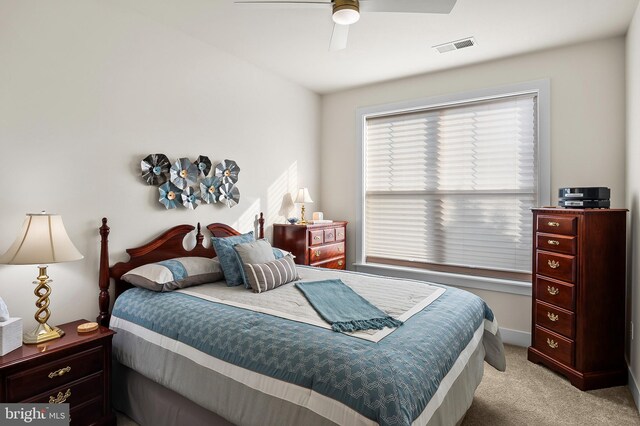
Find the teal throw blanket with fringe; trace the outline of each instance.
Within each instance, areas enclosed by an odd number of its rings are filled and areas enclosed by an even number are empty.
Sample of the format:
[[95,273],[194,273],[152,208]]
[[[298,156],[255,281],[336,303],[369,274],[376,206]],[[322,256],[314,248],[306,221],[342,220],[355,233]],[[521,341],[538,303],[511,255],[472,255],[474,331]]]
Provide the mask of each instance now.
[[339,279],[308,282],[300,282],[295,284],[322,318],[331,325],[334,331],[343,332],[351,332],[361,330],[392,328],[401,326],[403,322],[393,318],[369,302],[350,288]]

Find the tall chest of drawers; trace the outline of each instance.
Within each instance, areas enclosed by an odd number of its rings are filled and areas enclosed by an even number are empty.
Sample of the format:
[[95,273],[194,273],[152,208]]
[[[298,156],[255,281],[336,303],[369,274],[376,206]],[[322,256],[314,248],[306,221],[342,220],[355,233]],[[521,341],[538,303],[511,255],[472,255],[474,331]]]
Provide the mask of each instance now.
[[625,336],[626,210],[616,209],[569,209],[543,208],[533,210],[532,343],[528,350],[528,359],[533,362],[540,363],[568,378],[581,391],[625,384],[628,379],[624,354]]
[[292,225],[284,224],[274,224],[273,237],[273,246],[291,252],[294,256],[297,264],[336,269],[346,269],[346,233],[347,221],[336,221],[331,223],[323,224]]

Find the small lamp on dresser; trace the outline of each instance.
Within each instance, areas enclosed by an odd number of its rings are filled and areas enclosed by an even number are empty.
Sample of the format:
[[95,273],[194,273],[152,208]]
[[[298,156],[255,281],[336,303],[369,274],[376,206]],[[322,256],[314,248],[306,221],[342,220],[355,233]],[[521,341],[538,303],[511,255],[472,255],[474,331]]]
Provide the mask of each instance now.
[[62,337],[65,333],[60,328],[49,326],[47,322],[50,316],[49,305],[49,296],[51,292],[49,285],[51,281],[47,274],[47,264],[78,260],[84,257],[75,247],[68,236],[60,215],[43,213],[37,214],[27,214],[21,231],[17,238],[5,254],[0,257],[0,264],[29,265],[39,265],[39,274],[34,284],[38,284],[34,292],[38,298],[36,302],[37,311],[34,316],[38,324],[35,329],[24,334],[23,341],[27,344],[37,344]]
[[304,214],[305,214],[305,203],[313,203],[309,193],[308,188],[300,188],[297,195],[295,202],[301,204],[301,216],[299,224],[303,225],[307,224]]

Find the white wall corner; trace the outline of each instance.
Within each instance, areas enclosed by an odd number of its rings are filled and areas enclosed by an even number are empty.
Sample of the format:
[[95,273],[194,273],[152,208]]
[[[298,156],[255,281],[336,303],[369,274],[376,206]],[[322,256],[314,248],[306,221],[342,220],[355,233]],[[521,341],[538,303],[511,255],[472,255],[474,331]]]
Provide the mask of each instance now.
[[521,347],[529,347],[531,344],[531,333],[527,332],[500,327],[499,328],[503,343]]
[[633,398],[636,405],[636,407],[640,412],[640,391],[638,386],[638,382],[635,379],[630,367],[629,366],[628,379],[628,385]]

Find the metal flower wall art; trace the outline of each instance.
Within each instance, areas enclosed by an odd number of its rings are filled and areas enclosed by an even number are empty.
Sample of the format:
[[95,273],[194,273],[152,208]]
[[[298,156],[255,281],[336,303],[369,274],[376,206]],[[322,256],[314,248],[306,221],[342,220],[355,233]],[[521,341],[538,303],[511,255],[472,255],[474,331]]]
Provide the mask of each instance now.
[[174,209],[180,206],[193,210],[202,204],[223,204],[231,208],[238,204],[240,199],[240,193],[237,184],[240,168],[235,161],[226,159],[212,167],[212,161],[206,156],[201,155],[193,162],[187,158],[180,158],[172,164],[164,154],[150,154],[141,161],[141,174],[144,181],[149,185],[158,186],[159,201],[167,209]]

